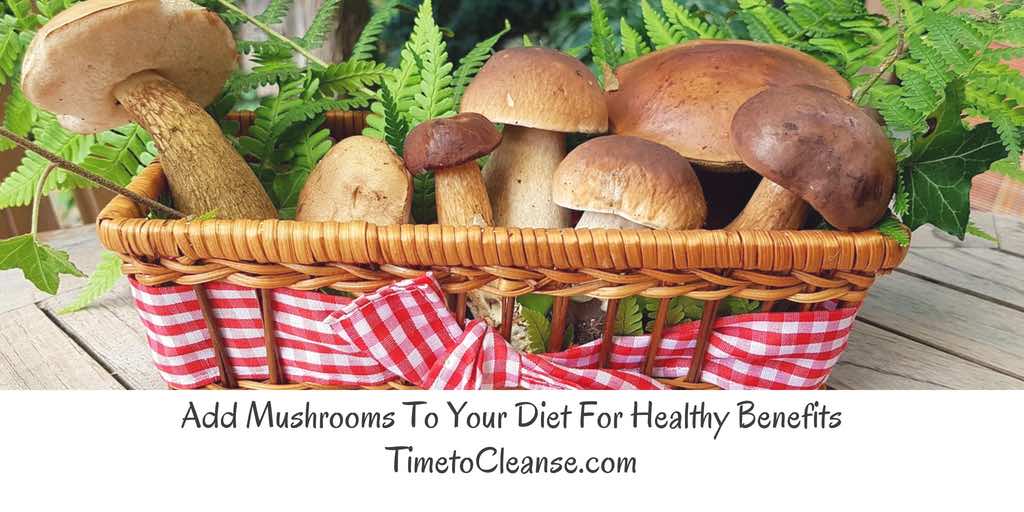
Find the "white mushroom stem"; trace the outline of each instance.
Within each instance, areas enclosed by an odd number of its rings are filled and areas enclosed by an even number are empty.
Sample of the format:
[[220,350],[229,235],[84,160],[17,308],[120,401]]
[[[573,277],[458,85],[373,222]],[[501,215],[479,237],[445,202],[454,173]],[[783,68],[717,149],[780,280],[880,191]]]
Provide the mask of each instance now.
[[494,226],[491,206],[479,166],[474,160],[458,166],[435,170],[435,192],[438,220],[441,225],[466,226]]
[[570,226],[570,212],[552,201],[552,178],[555,170],[566,154],[564,133],[506,125],[503,132],[502,143],[492,154],[484,169],[484,179],[494,210],[495,225],[502,226],[547,228],[562,228]]
[[747,205],[740,213],[725,229],[730,230],[792,230],[799,229],[805,221],[809,208],[806,202],[796,195],[768,179],[762,179]]
[[577,223],[575,228],[599,228],[622,229],[651,229],[646,226],[631,221],[623,217],[613,214],[590,211],[585,211]]
[[225,138],[216,122],[197,104],[171,83],[157,74],[147,71],[129,77],[115,88],[114,94],[119,102],[152,137],[160,151],[164,171],[176,207],[185,213],[199,215],[214,211],[219,219],[264,219],[277,217],[276,209],[255,175],[242,158]]

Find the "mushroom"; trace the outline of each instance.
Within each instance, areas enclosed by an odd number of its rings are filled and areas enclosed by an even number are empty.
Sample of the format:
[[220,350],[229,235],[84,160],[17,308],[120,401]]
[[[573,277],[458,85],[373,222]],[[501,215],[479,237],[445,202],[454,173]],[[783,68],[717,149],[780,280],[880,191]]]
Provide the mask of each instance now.
[[360,220],[379,225],[407,224],[411,208],[413,191],[412,180],[402,161],[386,142],[363,136],[354,136],[343,139],[333,146],[311,173],[299,196],[296,219],[302,221],[353,221]]
[[745,163],[764,177],[747,206],[726,229],[777,229],[800,227],[808,202],[833,226],[841,230],[863,230],[871,227],[884,215],[892,196],[896,174],[896,161],[894,151],[881,127],[865,112],[854,103],[827,90],[812,86],[791,86],[767,89],[745,102],[736,113],[731,126],[732,145]]
[[486,188],[476,159],[490,153],[501,141],[501,135],[490,121],[482,115],[474,113],[464,113],[453,117],[430,120],[420,124],[409,133],[404,144],[403,154],[406,166],[413,174],[419,174],[428,170],[434,170],[438,220],[440,224],[460,226],[493,226],[492,212]]
[[654,52],[620,67],[616,71],[620,87],[607,95],[610,129],[616,134],[637,136],[665,145],[679,153],[700,170],[716,172],[744,172],[746,168],[730,141],[730,128],[734,113],[748,99],[768,87],[804,84],[820,86],[842,96],[850,96],[850,85],[833,69],[807,54],[782,46],[747,41],[699,40]]
[[554,203],[567,208],[585,211],[576,228],[692,229],[701,227],[705,219],[707,211],[700,183],[688,161],[674,151],[662,145],[635,137],[612,135],[592,139],[575,148],[559,165],[554,176]]
[[36,106],[57,114],[62,125],[73,131],[94,132],[116,127],[133,120],[149,132],[160,151],[164,169],[176,207],[186,213],[199,214],[215,211],[220,218],[276,218],[276,210],[254,173],[223,135],[217,123],[202,108],[216,97],[238,61],[232,33],[216,14],[185,0],[95,0],[78,3],[56,15],[39,30],[29,46],[22,67],[21,85],[26,95]]
[[603,94],[592,72],[578,60],[554,50],[536,47],[505,49],[492,56],[467,88],[461,102],[461,111],[479,113],[496,123],[504,123],[503,140],[484,167],[484,178],[494,209],[495,224],[502,226],[548,228],[561,228],[570,226],[569,212],[553,204],[551,196],[551,179],[555,169],[566,154],[565,133],[604,133],[607,129],[607,111]]

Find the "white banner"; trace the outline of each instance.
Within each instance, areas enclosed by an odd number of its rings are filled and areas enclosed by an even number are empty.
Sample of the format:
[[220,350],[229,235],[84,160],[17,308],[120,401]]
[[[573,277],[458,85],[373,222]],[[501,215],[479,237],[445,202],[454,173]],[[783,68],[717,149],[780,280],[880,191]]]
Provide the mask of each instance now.
[[1024,459],[1022,392],[335,392],[0,392],[0,510],[104,509],[109,510],[341,510],[356,507],[393,511],[396,507],[484,511],[519,510],[627,510],[701,507],[705,510],[847,510],[870,505],[873,510],[1020,510],[1020,461]]

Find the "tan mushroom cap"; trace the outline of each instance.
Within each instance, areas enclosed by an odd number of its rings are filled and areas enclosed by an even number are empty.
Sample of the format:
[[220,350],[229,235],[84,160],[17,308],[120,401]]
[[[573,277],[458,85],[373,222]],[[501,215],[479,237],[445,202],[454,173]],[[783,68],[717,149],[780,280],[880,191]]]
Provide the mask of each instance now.
[[452,117],[429,120],[418,125],[407,135],[403,148],[403,157],[407,168],[416,175],[425,170],[457,166],[491,153],[501,143],[501,134],[487,118],[477,113],[463,113]]
[[607,131],[608,121],[607,109],[602,91],[593,73],[579,60],[552,49],[530,47],[508,49],[497,52],[490,58],[467,88],[461,101],[461,112],[477,112],[496,123],[567,133],[603,133]]
[[351,221],[360,220],[379,225],[389,225],[407,223],[411,209],[413,189],[412,180],[402,161],[385,142],[365,136],[355,136],[346,138],[334,145],[314,169],[300,193],[295,220],[308,221]]
[[850,85],[829,66],[802,52],[781,46],[747,41],[701,40],[667,48],[645,56],[618,68],[619,90],[608,93],[608,106],[612,133],[646,138],[672,148],[696,165],[709,170],[738,171],[743,169],[739,156],[731,146],[729,132],[733,115],[742,103],[765,88],[801,84],[817,85],[843,96],[850,96]]
[[143,71],[153,71],[170,81],[198,104],[206,105],[215,98],[236,65],[237,55],[232,34],[216,14],[185,0],[88,0],[74,5],[56,16],[40,29],[27,51],[22,70],[21,84],[28,99],[41,108],[62,115],[62,125],[73,130],[99,131],[122,125],[130,121],[128,113],[120,107],[114,95],[114,88],[128,77]]
[[638,224],[658,229],[693,229],[702,225],[708,212],[700,184],[690,164],[676,152],[662,145],[635,137],[611,135],[596,138],[582,144],[569,153],[555,172],[553,199],[556,204],[566,208],[618,215]]
[[871,228],[885,213],[893,193],[896,170],[895,154],[882,128],[866,113],[853,102],[823,89],[811,86],[792,86],[768,89],[751,98],[738,109],[732,124],[732,141],[744,162],[760,174],[804,199],[835,227],[844,230],[859,230]]

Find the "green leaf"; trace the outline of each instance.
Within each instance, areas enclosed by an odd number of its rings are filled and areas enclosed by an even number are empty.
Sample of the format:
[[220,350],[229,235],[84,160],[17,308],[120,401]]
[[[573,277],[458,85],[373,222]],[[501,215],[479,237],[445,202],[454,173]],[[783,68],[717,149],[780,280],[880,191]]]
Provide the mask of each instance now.
[[644,26],[647,34],[656,49],[660,49],[677,44],[681,41],[677,34],[673,33],[668,23],[663,16],[652,7],[647,0],[641,0],[641,10]]
[[[3,122],[5,127],[17,134],[23,136],[27,136],[30,132],[37,119],[37,111],[33,105],[26,99],[19,86],[13,86],[5,104]],[[17,146],[6,138],[0,137],[0,151],[6,151]]]
[[622,41],[623,61],[628,62],[648,53],[651,51],[649,47],[641,34],[627,22],[625,18],[620,18],[620,30]]
[[904,247],[910,245],[910,235],[906,228],[896,219],[890,216],[882,220],[876,227],[882,234],[896,241],[900,246]]
[[988,169],[992,163],[1005,157],[1007,153],[1001,143],[999,135],[990,124],[982,124],[969,131],[961,119],[963,93],[961,84],[955,82],[947,89],[945,102],[934,115],[935,127],[931,133],[919,138],[914,142],[911,156],[902,163],[907,192],[910,199],[908,213],[901,219],[911,230],[928,223],[962,239],[966,232],[970,210],[969,195],[972,178]]
[[21,269],[24,277],[34,284],[39,290],[53,295],[59,290],[60,273],[84,278],[84,274],[71,263],[66,252],[53,249],[43,244],[39,244],[31,234],[26,234],[0,241],[0,270]]
[[[7,177],[0,185],[0,208],[28,205],[33,201],[37,181],[51,162],[33,152],[27,152],[16,170]],[[66,159],[80,163],[96,138],[91,135],[73,134],[60,126],[55,117],[50,114],[40,113],[40,119],[32,133],[36,143]],[[54,190],[69,190],[90,185],[85,180],[60,170],[54,170],[49,176],[42,191],[45,195]]]
[[321,78],[320,86],[323,91],[341,95],[357,93],[365,93],[369,91],[369,87],[379,85],[388,73],[388,69],[386,65],[370,61],[350,60],[337,64],[330,65]]
[[468,86],[472,79],[491,56],[493,48],[497,43],[511,28],[509,23],[506,19],[504,28],[500,31],[489,38],[477,44],[460,60],[454,74],[452,85],[454,89],[453,94],[453,102],[456,108],[459,104],[466,87]]
[[539,294],[528,294],[517,297],[517,301],[521,306],[546,315],[551,309],[553,304],[554,298],[551,296]]
[[419,8],[410,41],[418,50],[420,83],[418,92],[414,96],[415,102],[409,110],[414,126],[426,120],[453,115],[455,111],[452,65],[449,61],[442,32],[434,20],[431,0],[425,0]]
[[434,177],[432,173],[427,172],[413,177],[414,193],[412,205],[412,215],[416,222],[420,224],[433,224],[437,222],[435,188]]
[[548,341],[550,336],[550,323],[545,315],[529,308],[520,308],[520,316],[525,324],[528,343],[524,350],[530,353],[546,353]]
[[377,42],[384,28],[391,20],[397,12],[396,6],[398,5],[398,0],[387,0],[378,9],[368,21],[361,32],[359,37],[354,46],[349,60],[367,60],[371,59],[376,50]]
[[604,8],[599,0],[590,0],[591,12],[591,24],[592,34],[590,48],[595,63],[600,69],[613,70],[619,65],[621,59],[618,46],[614,41],[614,33]]
[[522,45],[527,48],[535,46],[534,42],[532,40],[529,36],[529,35],[524,33],[522,37]]
[[719,310],[719,314],[724,316],[729,315],[736,315],[756,312],[760,307],[760,303],[757,301],[734,297],[727,297],[720,303]]
[[643,315],[640,309],[638,300],[634,295],[620,300],[616,316],[614,329],[615,335],[638,335],[643,334]]
[[398,155],[402,154],[404,141],[409,129],[409,124],[392,90],[394,83],[386,83],[378,90],[378,100],[371,104],[371,113],[367,118],[363,135],[387,142]]
[[324,0],[318,9],[312,21],[304,34],[297,42],[299,45],[308,50],[320,48],[324,43],[328,34],[334,27],[334,20],[339,13],[341,8],[342,0]]
[[127,185],[130,180],[156,156],[149,151],[150,137],[146,131],[136,124],[131,124],[104,132],[98,135],[96,141],[89,149],[88,154],[82,162],[83,167],[122,186]]
[[967,233],[973,236],[992,242],[998,242],[998,239],[993,235],[985,231],[976,225],[972,222],[969,222],[967,229]]
[[24,47],[14,26],[9,23],[4,23],[0,25],[0,85],[4,85],[11,81],[16,80],[16,74],[18,65],[21,58]]
[[262,12],[255,16],[257,20],[268,25],[275,25],[281,23],[284,19],[295,0],[270,0],[266,7]]
[[117,254],[110,252],[104,252],[96,269],[89,277],[87,284],[78,294],[73,301],[60,311],[61,315],[81,310],[91,304],[114,288],[122,276],[121,268],[122,264],[121,258]]

